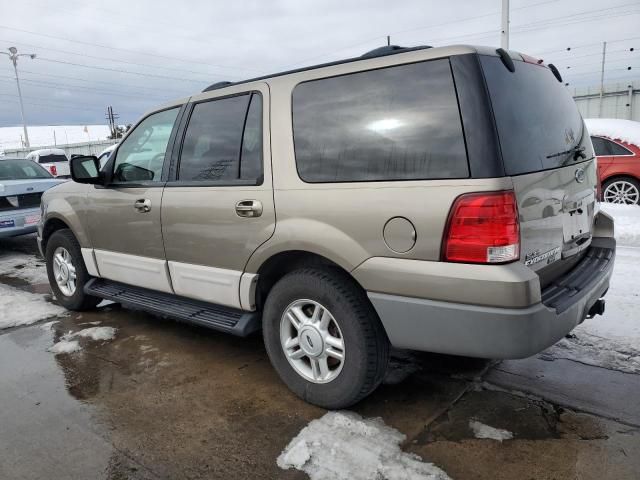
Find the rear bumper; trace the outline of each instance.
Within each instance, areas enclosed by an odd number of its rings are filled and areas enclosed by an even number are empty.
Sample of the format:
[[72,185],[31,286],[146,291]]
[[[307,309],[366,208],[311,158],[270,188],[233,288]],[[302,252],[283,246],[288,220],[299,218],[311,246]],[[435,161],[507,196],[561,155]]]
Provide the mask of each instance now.
[[4,238],[27,234],[33,233],[37,231],[37,222],[35,222],[35,218],[40,215],[40,211],[39,206],[35,208],[31,208],[19,210],[15,210],[4,213],[0,213],[0,238]]
[[558,341],[586,318],[590,309],[608,290],[615,257],[615,240],[611,238],[595,238],[589,253],[575,268],[542,292],[542,301],[525,308],[505,308],[431,300],[368,292],[369,297],[383,324],[392,345],[400,348],[485,358],[507,359],[528,357],[545,349]]

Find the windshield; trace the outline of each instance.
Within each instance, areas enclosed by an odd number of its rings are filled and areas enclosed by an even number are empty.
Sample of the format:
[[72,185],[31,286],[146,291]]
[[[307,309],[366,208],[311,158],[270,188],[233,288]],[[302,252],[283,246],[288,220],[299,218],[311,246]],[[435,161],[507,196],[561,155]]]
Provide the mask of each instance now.
[[498,57],[480,56],[490,95],[500,142],[506,175],[515,175],[556,168],[590,159],[593,155],[588,135],[585,134],[582,118],[574,101],[567,89],[559,82],[548,68],[519,61],[515,61],[515,72],[510,72]]
[[45,179],[54,178],[46,170],[37,164],[28,160],[0,160],[0,180],[15,180],[38,179]]
[[47,155],[44,155],[39,157],[38,162],[41,163],[54,163],[67,162],[68,160],[66,156],[61,154],[51,154]]

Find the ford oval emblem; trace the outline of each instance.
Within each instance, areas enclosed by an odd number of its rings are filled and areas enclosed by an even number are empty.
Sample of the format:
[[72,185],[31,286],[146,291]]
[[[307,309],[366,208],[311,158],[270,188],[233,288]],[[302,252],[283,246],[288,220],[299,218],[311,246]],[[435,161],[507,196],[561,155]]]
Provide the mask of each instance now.
[[34,188],[32,187],[27,187],[27,189],[25,190],[29,191],[33,191]]
[[575,180],[579,183],[583,183],[585,180],[586,175],[584,169],[582,168],[580,168],[575,171]]

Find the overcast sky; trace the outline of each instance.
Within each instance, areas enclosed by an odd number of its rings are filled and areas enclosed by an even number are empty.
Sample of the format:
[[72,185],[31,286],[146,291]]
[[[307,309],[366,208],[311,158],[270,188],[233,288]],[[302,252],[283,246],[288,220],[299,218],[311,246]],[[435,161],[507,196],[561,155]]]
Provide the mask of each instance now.
[[[473,44],[499,46],[501,0],[433,0],[371,1],[337,0],[315,1],[296,0],[258,1],[185,0],[181,2],[157,0],[93,1],[0,0],[0,49],[15,46],[23,53],[37,53],[37,59],[21,58],[18,64],[28,124],[103,124],[106,107],[111,104],[123,123],[133,122],[145,111],[167,100],[197,92],[216,81],[242,79],[291,68],[356,56],[384,44],[389,33],[393,44],[407,46],[422,45]],[[607,84],[640,79],[640,48],[630,53],[629,48],[640,47],[640,0],[511,0],[511,48],[556,64],[571,87],[598,84],[602,41],[608,41]],[[6,56],[0,56],[0,126],[19,125],[20,116],[12,65]]]

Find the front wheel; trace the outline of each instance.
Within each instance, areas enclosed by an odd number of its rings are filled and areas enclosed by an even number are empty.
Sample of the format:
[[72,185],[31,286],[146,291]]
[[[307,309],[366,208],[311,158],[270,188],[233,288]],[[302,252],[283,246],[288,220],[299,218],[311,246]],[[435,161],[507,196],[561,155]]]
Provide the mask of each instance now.
[[345,408],[359,401],[373,391],[381,382],[386,371],[388,361],[389,343],[379,319],[363,290],[344,272],[331,268],[308,268],[292,272],[281,279],[271,290],[266,300],[263,317],[263,335],[266,348],[272,364],[285,384],[296,394],[310,403],[329,409]]
[[621,177],[606,181],[603,186],[603,199],[605,202],[619,204],[638,205],[640,202],[640,182],[634,178],[628,177]]
[[93,308],[102,300],[84,293],[84,286],[91,278],[86,269],[82,256],[80,246],[72,232],[66,228],[53,233],[47,242],[45,255],[48,278],[52,290],[59,304],[70,310],[82,311]]

